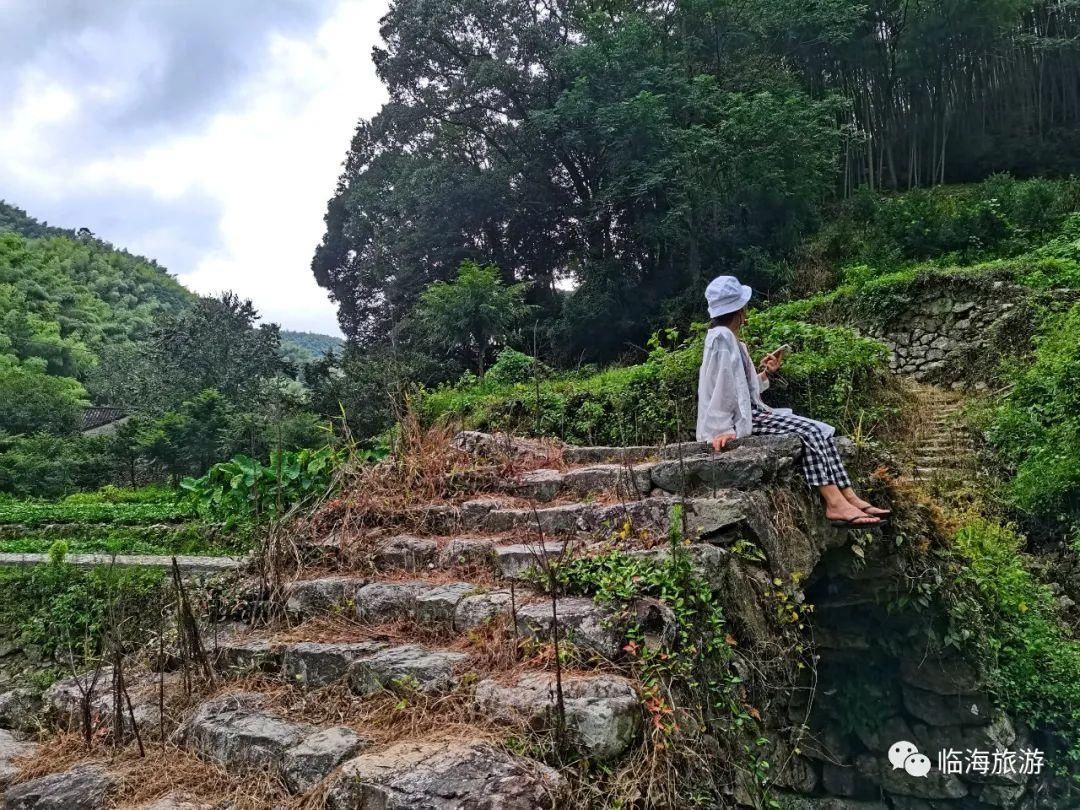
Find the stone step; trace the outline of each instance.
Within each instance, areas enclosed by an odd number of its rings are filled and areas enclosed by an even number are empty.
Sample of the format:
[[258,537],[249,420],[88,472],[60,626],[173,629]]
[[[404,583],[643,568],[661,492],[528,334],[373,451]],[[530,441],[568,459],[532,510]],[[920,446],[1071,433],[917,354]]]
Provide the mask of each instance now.
[[391,810],[477,806],[496,808],[535,808],[539,810],[554,810],[567,798],[567,782],[555,769],[488,743],[479,741],[421,741],[407,740],[378,751],[366,752],[344,763],[328,782],[325,798],[326,810],[351,810],[376,807]]
[[801,443],[796,437],[752,437],[721,453],[713,453],[710,447],[704,452],[687,453],[681,458],[624,464],[606,463],[564,470],[552,469],[534,470],[504,484],[501,489],[511,494],[544,502],[567,497],[581,498],[606,492],[630,499],[665,493],[678,495],[695,494],[727,489],[753,489],[772,482],[794,470],[794,462],[801,454]]
[[[371,738],[349,727],[320,727],[290,719],[268,708],[267,697],[257,692],[226,693],[202,703],[181,726],[176,739],[197,755],[232,772],[263,770],[280,777],[291,793],[308,793],[343,762],[372,747]],[[325,644],[313,642],[276,643],[272,640],[249,639],[220,645],[218,664],[236,666],[243,662],[262,672],[280,671],[281,677],[305,689],[343,681],[360,696],[391,690],[403,694],[448,692],[462,684],[467,654],[407,644],[394,646],[376,642]],[[563,683],[567,738],[582,754],[599,759],[617,757],[638,739],[642,714],[632,683],[616,675],[567,675]],[[553,718],[554,675],[537,671],[506,685],[490,679],[470,694],[478,711],[509,725],[515,735],[524,726],[537,731],[547,731]],[[34,752],[34,745],[21,742],[7,732],[0,732],[0,779],[8,781],[17,774],[7,760]],[[574,636],[575,629],[608,637],[597,622],[584,621],[585,613],[568,604],[565,643]],[[32,797],[68,783],[66,776],[55,775],[17,787],[16,793]],[[536,617],[523,619],[523,631],[532,630]],[[94,712],[108,712],[105,705]]]
[[0,796],[21,770],[15,765],[15,761],[24,757],[30,757],[36,755],[39,749],[38,745],[8,731],[0,729]]
[[370,746],[370,740],[346,727],[320,728],[291,721],[264,709],[265,699],[259,693],[234,693],[202,703],[180,731],[185,746],[202,758],[232,771],[267,770],[280,776],[292,793],[306,793],[344,761]]
[[394,571],[419,572],[437,570],[471,569],[480,568],[507,578],[519,578],[523,572],[544,558],[561,555],[568,546],[566,542],[521,543],[505,536],[433,538],[410,535],[399,535],[377,541],[370,558],[372,566],[379,571]]
[[[617,505],[573,504],[532,509],[492,509],[492,524],[503,530],[496,534],[441,537],[399,535],[375,541],[368,563],[379,572],[401,571],[417,574],[440,571],[475,579],[478,569],[502,579],[519,579],[548,560],[585,546],[589,539],[515,542],[512,534],[533,530],[539,524],[549,539],[585,534],[621,532],[628,522],[635,531],[643,528],[666,534],[674,505],[682,503],[688,540],[713,539],[745,526],[753,511],[752,494],[726,489],[713,498],[675,499],[652,498]],[[337,575],[292,583],[287,590],[290,613],[325,612],[353,599],[357,590],[374,582],[371,578],[354,575]],[[346,556],[343,564],[356,564]]]
[[480,524],[485,531],[498,533],[518,530],[539,531],[551,539],[583,533],[593,533],[603,530],[614,531],[628,523],[636,530],[649,529],[663,533],[667,533],[672,507],[677,503],[683,503],[688,529],[693,538],[718,532],[741,523],[747,518],[749,509],[746,494],[735,490],[724,490],[709,498],[695,498],[678,501],[669,497],[652,497],[615,504],[576,503],[538,508],[493,508]]
[[[639,698],[631,682],[622,676],[603,675],[563,677],[562,685],[565,725],[576,751],[595,761],[612,761],[631,747],[640,735],[642,715]],[[509,723],[523,723],[537,732],[555,727],[557,715],[557,686],[554,674],[550,673],[525,674],[509,685],[488,679],[477,684],[475,695],[477,706],[485,716]]]
[[914,471],[916,478],[927,478],[935,476],[946,471],[940,467],[934,467],[915,467]]

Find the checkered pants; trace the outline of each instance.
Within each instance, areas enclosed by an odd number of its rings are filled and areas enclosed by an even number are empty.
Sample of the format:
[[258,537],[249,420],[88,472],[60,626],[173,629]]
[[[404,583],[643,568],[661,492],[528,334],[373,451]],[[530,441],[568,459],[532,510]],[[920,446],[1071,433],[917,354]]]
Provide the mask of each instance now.
[[804,474],[809,485],[817,487],[833,483],[840,488],[851,487],[851,482],[841,460],[834,438],[825,435],[813,421],[794,414],[784,415],[754,407],[753,412],[753,435],[783,435],[794,434],[800,437],[804,445],[803,462]]

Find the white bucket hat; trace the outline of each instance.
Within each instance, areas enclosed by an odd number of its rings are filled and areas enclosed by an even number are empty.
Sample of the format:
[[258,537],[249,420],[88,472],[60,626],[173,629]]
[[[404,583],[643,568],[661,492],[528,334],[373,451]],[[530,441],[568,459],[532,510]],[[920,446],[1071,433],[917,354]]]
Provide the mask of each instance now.
[[733,276],[720,276],[711,281],[705,290],[705,297],[708,304],[708,314],[712,318],[735,312],[744,307],[749,301],[753,293],[749,286],[741,284],[738,279]]

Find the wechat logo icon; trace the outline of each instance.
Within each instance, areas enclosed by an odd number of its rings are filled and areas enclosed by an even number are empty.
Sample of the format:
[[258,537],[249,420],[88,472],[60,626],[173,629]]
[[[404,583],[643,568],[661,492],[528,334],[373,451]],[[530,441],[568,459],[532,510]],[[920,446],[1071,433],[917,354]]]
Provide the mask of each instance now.
[[918,752],[917,748],[913,743],[906,741],[898,741],[891,746],[888,753],[888,758],[894,769],[902,769],[909,775],[915,777],[926,777],[931,768],[930,758]]

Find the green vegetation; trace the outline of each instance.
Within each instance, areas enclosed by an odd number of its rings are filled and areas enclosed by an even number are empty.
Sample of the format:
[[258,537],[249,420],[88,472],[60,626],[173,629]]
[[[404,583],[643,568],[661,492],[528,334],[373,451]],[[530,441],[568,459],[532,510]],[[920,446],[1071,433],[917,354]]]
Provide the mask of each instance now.
[[227,535],[205,524],[195,522],[164,528],[157,526],[101,524],[50,525],[36,529],[19,528],[18,532],[0,531],[0,553],[49,553],[59,544],[69,553],[219,556],[232,556],[244,553],[250,545],[242,533],[231,532]]
[[[697,379],[704,339],[699,335],[667,349],[673,335],[655,336],[646,363],[589,374],[555,376],[551,379],[504,382],[499,367],[514,365],[519,376],[528,370],[519,353],[499,357],[489,379],[481,383],[467,378],[462,383],[427,392],[421,401],[421,410],[427,419],[446,417],[460,418],[468,427],[557,436],[572,443],[615,444],[651,443],[693,436],[695,421]],[[786,343],[795,349],[784,368],[783,380],[769,396],[773,405],[792,406],[815,418],[832,421],[847,432],[867,433],[890,415],[889,390],[894,384],[885,372],[885,349],[874,341],[858,338],[846,328],[821,326],[773,317],[770,310],[753,314],[746,335],[753,352],[766,352]]]
[[989,413],[987,436],[999,462],[1009,475],[1007,489],[1013,504],[1037,523],[1038,534],[1055,531],[1071,534],[1080,542],[1080,303],[1064,313],[1048,318],[1036,340],[1035,357],[1029,362],[1011,364],[1007,374],[1013,385]]
[[529,310],[524,304],[525,284],[507,286],[502,283],[498,268],[492,265],[481,266],[467,260],[461,266],[455,279],[449,283],[438,281],[430,285],[421,295],[416,314],[420,327],[432,344],[445,346],[451,351],[462,351],[473,357],[480,379],[484,377],[487,356],[492,346],[502,344],[513,327]]
[[972,646],[982,657],[996,693],[1005,706],[1034,727],[1052,730],[1063,742],[1062,755],[1070,762],[1073,773],[1080,762],[1080,642],[1063,627],[1051,591],[1032,574],[1021,552],[1025,539],[1011,528],[983,520],[974,520],[959,530],[953,544],[955,566],[948,604],[955,625],[950,634]]
[[58,501],[28,500],[0,496],[0,552],[21,553],[47,553],[58,547],[71,553],[168,554],[222,556],[241,554],[250,546],[251,531],[234,521],[227,527],[198,519],[197,506],[171,489],[151,486],[138,489],[124,489],[108,486],[98,491],[74,494]]
[[115,503],[107,501],[70,501],[49,502],[5,500],[0,502],[0,524],[17,524],[25,526],[38,526],[57,523],[70,524],[82,524],[101,523],[119,525],[149,523],[166,523],[186,521],[194,514],[191,506],[181,501],[150,503]]
[[807,247],[807,254],[839,266],[870,265],[876,273],[887,273],[913,263],[932,262],[943,266],[965,264],[1020,255],[1042,247],[1060,231],[1068,218],[1080,207],[1080,180],[1016,180],[1006,175],[996,175],[983,182],[964,186],[943,186],[896,195],[878,195],[864,189],[836,206],[828,222]]
[[282,330],[280,334],[283,352],[287,360],[297,365],[301,365],[321,358],[328,353],[332,352],[340,354],[344,346],[343,340],[337,337],[317,333]]
[[5,596],[0,602],[0,625],[15,636],[21,644],[32,646],[40,651],[44,659],[79,667],[82,659],[98,654],[106,626],[123,627],[125,644],[135,647],[156,629],[160,613],[168,595],[168,581],[163,571],[114,569],[107,566],[90,569],[79,569],[63,561],[63,554],[57,552],[52,563],[27,569],[0,569],[0,590]]
[[0,229],[0,343],[0,436],[46,431],[56,434],[70,433],[78,427],[82,407],[96,391],[88,395],[84,385],[91,380],[103,357],[124,350],[145,337],[157,317],[184,308],[192,296],[155,264],[90,238],[80,239],[57,236],[30,238]]
[[305,506],[328,493],[334,473],[341,460],[337,451],[328,446],[317,450],[286,451],[272,454],[267,465],[243,455],[233,457],[230,461],[214,464],[204,477],[183,479],[181,486],[199,513],[223,522],[228,526],[249,522],[257,523],[278,518],[294,508]]
[[[497,265],[507,281],[527,282],[537,317],[538,355],[559,365],[615,361],[663,327],[685,327],[702,316],[700,291],[711,276],[730,271],[765,293],[806,285],[791,254],[818,227],[836,190],[862,210],[887,238],[868,247],[878,258],[904,252],[913,260],[940,253],[1012,255],[1058,210],[1039,189],[1016,199],[997,194],[953,202],[935,191],[879,206],[873,193],[979,181],[1000,170],[1024,177],[1067,176],[1080,168],[1076,82],[1078,18],[1072,3],[962,0],[942,3],[693,0],[676,3],[575,3],[565,8],[520,2],[402,0],[382,21],[385,42],[376,61],[391,102],[359,126],[326,217],[326,234],[312,264],[316,279],[340,301],[342,330],[366,351],[391,346],[400,354],[417,350],[402,334],[426,287],[452,279],[463,259]],[[420,381],[430,387],[459,377],[461,365],[426,368]],[[1001,229],[1002,215],[1026,233]],[[528,338],[514,347],[533,351]]]

